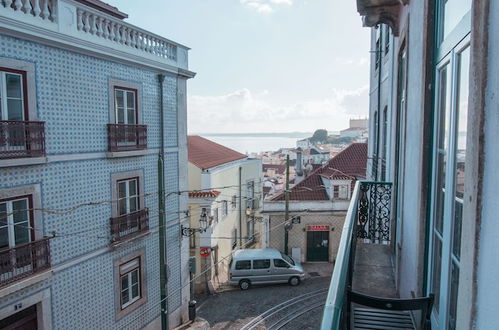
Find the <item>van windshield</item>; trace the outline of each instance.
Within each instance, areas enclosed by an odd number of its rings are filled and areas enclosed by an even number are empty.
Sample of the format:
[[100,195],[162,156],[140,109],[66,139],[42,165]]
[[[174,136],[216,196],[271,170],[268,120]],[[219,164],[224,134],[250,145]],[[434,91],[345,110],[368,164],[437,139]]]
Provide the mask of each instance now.
[[295,264],[294,260],[285,254],[284,255],[281,251],[281,257],[290,264],[292,265],[296,265]]

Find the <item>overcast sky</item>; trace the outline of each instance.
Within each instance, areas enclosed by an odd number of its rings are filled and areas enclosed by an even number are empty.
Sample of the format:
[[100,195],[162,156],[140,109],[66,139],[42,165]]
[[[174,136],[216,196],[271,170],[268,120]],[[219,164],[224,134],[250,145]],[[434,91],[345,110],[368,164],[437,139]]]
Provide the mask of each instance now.
[[335,132],[348,126],[348,119],[368,115],[369,29],[361,27],[361,20],[356,10],[356,0],[152,0],[146,1],[104,0],[130,15],[127,21],[190,47],[189,59],[191,70],[196,72],[198,76],[188,81],[188,133],[276,132],[311,131],[321,127]]

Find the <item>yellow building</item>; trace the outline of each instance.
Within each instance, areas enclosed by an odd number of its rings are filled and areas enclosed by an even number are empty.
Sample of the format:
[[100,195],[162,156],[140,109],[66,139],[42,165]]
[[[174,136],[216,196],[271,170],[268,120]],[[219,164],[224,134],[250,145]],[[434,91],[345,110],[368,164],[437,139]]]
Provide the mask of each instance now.
[[[189,202],[190,228],[207,229],[202,232],[191,232],[190,239],[190,255],[195,258],[195,266],[191,275],[194,279],[193,290],[197,292],[204,292],[211,288],[218,287],[226,282],[231,252],[239,248],[261,248],[262,226],[262,219],[260,215],[260,208],[262,196],[262,167],[260,159],[252,159],[247,156],[199,136],[188,136],[188,154]],[[183,230],[186,235],[189,230]]]

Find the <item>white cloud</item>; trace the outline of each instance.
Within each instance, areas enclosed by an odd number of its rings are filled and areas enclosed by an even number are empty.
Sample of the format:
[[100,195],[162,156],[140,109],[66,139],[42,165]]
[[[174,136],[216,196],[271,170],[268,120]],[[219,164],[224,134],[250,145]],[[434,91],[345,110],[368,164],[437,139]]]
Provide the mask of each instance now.
[[241,3],[254,10],[260,13],[265,14],[269,14],[275,11],[274,7],[280,5],[291,5],[293,4],[293,0],[240,0]]
[[190,133],[220,133],[279,132],[302,131],[313,131],[318,128],[323,127],[333,131],[347,128],[348,120],[353,117],[366,116],[368,112],[368,85],[354,90],[334,89],[328,97],[289,105],[274,105],[269,99],[271,95],[266,91],[255,93],[246,88],[240,89],[225,95],[215,96],[203,96],[193,95],[188,97],[188,124]]

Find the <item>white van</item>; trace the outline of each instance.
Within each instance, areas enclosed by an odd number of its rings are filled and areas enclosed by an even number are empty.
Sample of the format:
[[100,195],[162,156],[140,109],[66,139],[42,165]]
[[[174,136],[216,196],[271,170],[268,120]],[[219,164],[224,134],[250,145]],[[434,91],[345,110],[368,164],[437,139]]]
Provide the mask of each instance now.
[[247,290],[252,284],[257,284],[288,283],[293,286],[297,285],[306,277],[302,267],[299,262],[275,249],[242,249],[234,252],[229,267],[229,284],[234,286],[238,285],[243,290]]

